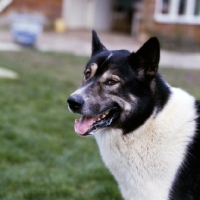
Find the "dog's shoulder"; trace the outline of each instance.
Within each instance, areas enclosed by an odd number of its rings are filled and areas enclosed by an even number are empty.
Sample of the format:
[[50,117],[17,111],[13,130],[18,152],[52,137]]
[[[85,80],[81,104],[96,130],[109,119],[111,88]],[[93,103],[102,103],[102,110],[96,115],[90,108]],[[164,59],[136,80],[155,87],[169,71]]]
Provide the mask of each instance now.
[[194,104],[194,108],[195,116],[194,120],[195,124],[194,128],[195,128],[194,134],[191,138],[191,140],[187,147],[187,150],[185,154],[185,157],[179,169],[175,178],[174,183],[171,189],[171,200],[177,199],[186,200],[199,200],[200,198],[200,101],[195,99]]
[[196,128],[197,136],[198,134],[200,138],[200,100],[196,100],[195,103],[196,111],[197,115],[196,122],[197,123]]
[[[197,121],[199,124],[200,127],[200,100],[196,100],[195,104],[196,106],[197,114],[198,116]],[[200,131],[200,130],[199,129],[199,131]]]

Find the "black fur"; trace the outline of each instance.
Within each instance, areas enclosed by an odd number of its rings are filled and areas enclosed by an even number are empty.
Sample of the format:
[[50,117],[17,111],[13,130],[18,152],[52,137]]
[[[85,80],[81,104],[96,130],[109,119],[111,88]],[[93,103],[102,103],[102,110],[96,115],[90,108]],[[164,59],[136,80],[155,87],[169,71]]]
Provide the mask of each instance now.
[[[137,77],[137,73],[130,62],[129,57],[131,54],[130,52],[123,50],[117,51],[104,51],[99,53],[92,57],[87,66],[88,66],[93,62],[97,63],[99,67],[94,78],[98,79],[107,69],[114,70],[117,64],[117,71],[114,73],[122,77],[126,77],[123,84],[117,92],[116,95],[114,92],[113,95],[123,96],[121,97],[128,99],[130,98],[126,94],[132,94],[140,100],[135,108],[135,111],[126,121],[122,122],[117,121],[113,125],[114,127],[122,129],[124,134],[126,134],[134,130],[144,123],[152,113],[155,105],[154,97],[151,95],[151,91],[148,84],[144,81],[140,82],[140,81]],[[113,57],[106,64],[105,60],[110,53],[113,53]],[[115,65],[109,64],[111,63],[116,63]],[[98,91],[101,93],[101,90]],[[93,81],[95,80],[90,80]]]
[[189,146],[188,146],[185,158],[178,172],[177,176],[171,189],[170,200],[200,200],[200,101],[196,101],[195,103],[195,107],[197,111],[196,128],[196,133]]
[[[124,134],[129,133],[136,129],[144,123],[150,116],[154,110],[155,107],[157,107],[157,112],[161,110],[165,105],[170,95],[170,91],[168,87],[164,82],[159,74],[157,73],[160,56],[160,46],[157,38],[152,38],[145,43],[136,53],[125,50],[108,51],[104,45],[100,41],[95,31],[93,31],[93,35],[92,46],[93,51],[92,56],[87,65],[86,68],[93,62],[97,63],[99,67],[98,68],[95,77],[97,78],[101,76],[108,68],[111,70],[115,70],[115,74],[118,73],[118,75],[123,77],[124,81],[123,85],[118,92],[117,95],[122,96],[127,99],[129,99],[128,94],[132,94],[140,100],[137,106],[135,106],[135,110],[132,114],[126,121],[122,122],[116,121],[113,125],[114,127],[122,129]],[[107,58],[110,54],[114,55],[107,61]],[[153,85],[152,88],[150,87],[151,83]]]
[[[157,108],[156,113],[160,112],[164,107],[168,100],[170,96],[170,91],[168,87],[167,87],[158,73],[156,77],[155,77],[155,79],[156,85],[154,94],[152,95],[150,88],[147,88],[145,84],[141,87],[137,87],[137,91],[133,90],[130,86],[130,91],[132,89],[132,93],[140,99],[136,112],[132,115],[126,123],[127,124],[122,124],[121,129],[123,129],[124,133],[125,134],[129,133],[136,129],[140,126],[145,123],[145,122],[150,116],[153,112],[155,107]],[[159,88],[163,88],[162,92],[161,90],[160,92]]]
[[[88,102],[86,110],[82,109],[83,101],[75,96],[69,98],[68,100],[70,107],[74,112],[78,109],[78,113],[87,117],[96,117],[113,108],[117,108],[118,116],[112,121],[111,128],[118,128],[122,130],[124,135],[132,132],[143,124],[153,113],[158,114],[166,105],[171,95],[170,89],[158,72],[158,67],[160,56],[160,46],[158,41],[156,38],[152,38],[145,43],[137,52],[130,52],[126,50],[118,50],[110,51],[102,44],[95,31],[92,31],[92,55],[86,66],[85,73],[95,62],[97,68],[91,78],[83,80],[83,85],[85,98]],[[177,172],[176,176],[170,189],[169,200],[200,200],[200,101],[195,100],[194,108],[196,111],[196,132],[187,148],[182,162]],[[111,89],[106,86],[107,82],[107,76],[101,82],[101,76],[107,71],[120,79],[119,83],[115,89]],[[124,109],[116,99],[125,100],[131,105],[127,115],[125,112],[125,107]],[[103,105],[100,103],[104,101]],[[85,112],[89,110],[89,113]],[[123,118],[123,113],[125,117]]]
[[105,50],[106,50],[106,47],[102,44],[97,35],[96,31],[93,30],[92,33],[92,56],[93,56],[100,51]]
[[149,81],[149,82],[156,76],[158,68],[158,66],[160,58],[160,47],[158,39],[154,37],[151,37],[135,54],[134,52],[129,56],[130,62],[132,62],[134,66],[133,66],[136,70],[138,72],[138,76],[140,79],[141,80]]

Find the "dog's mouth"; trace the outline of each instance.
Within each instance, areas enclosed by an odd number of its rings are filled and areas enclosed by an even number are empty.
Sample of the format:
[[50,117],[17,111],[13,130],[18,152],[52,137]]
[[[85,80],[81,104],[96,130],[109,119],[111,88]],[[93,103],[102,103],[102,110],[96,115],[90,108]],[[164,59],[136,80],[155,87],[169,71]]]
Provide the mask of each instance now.
[[93,135],[98,129],[108,127],[113,123],[118,116],[119,114],[119,110],[116,106],[115,108],[106,111],[102,114],[97,116],[92,117],[81,115],[81,118],[75,120],[74,129],[75,127],[75,132],[79,134],[80,135],[84,136],[89,135]]

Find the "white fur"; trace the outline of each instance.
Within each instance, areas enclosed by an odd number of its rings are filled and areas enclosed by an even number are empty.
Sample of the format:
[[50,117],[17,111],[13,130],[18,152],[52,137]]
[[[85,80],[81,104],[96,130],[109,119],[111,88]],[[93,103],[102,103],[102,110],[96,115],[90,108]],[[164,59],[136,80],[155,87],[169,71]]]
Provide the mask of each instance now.
[[92,82],[88,84],[79,88],[69,96],[77,95],[81,95],[83,98],[84,99],[88,98],[87,97],[86,92],[85,92],[88,88],[89,87],[93,84]]
[[162,111],[155,116],[155,112],[142,126],[132,133],[125,135],[119,130],[108,128],[97,131],[94,135],[98,144],[102,158],[106,165],[114,176],[118,183],[120,189],[125,200],[168,200],[171,187],[179,166],[181,165],[187,146],[194,135],[195,127],[195,120],[196,116],[195,112],[194,103],[195,99],[184,91],[176,88],[171,88],[172,94],[166,105]]

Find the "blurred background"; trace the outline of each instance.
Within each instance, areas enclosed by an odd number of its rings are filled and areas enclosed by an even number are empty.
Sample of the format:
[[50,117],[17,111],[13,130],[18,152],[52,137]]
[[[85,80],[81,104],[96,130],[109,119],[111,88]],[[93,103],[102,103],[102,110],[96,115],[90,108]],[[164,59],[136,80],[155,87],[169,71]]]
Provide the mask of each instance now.
[[82,73],[91,53],[91,30],[95,29],[104,45],[109,49],[127,49],[135,52],[149,37],[157,36],[161,44],[161,50],[160,71],[162,75],[171,85],[183,88],[200,100],[200,0],[57,0],[0,0],[0,178],[0,199],[7,200],[59,200],[63,199],[80,200],[86,199],[97,200],[113,200],[122,199],[116,183],[102,162],[95,142],[92,137],[86,138],[78,137],[74,132],[73,127],[74,119],[80,117],[68,112],[66,99],[81,84]]
[[[139,41],[143,42],[151,36],[158,36],[162,42],[163,47],[168,49],[186,51],[199,51],[200,23],[200,0],[148,0],[93,0],[27,0],[0,0],[0,25],[1,29],[12,29],[16,34],[17,29],[25,29],[25,25],[30,32],[30,28],[38,34],[43,31],[52,31],[63,32],[79,30],[89,30],[94,29],[98,31],[118,33],[122,33],[128,36],[132,36]],[[37,23],[40,27],[36,27]],[[32,22],[32,28],[30,25]]]

